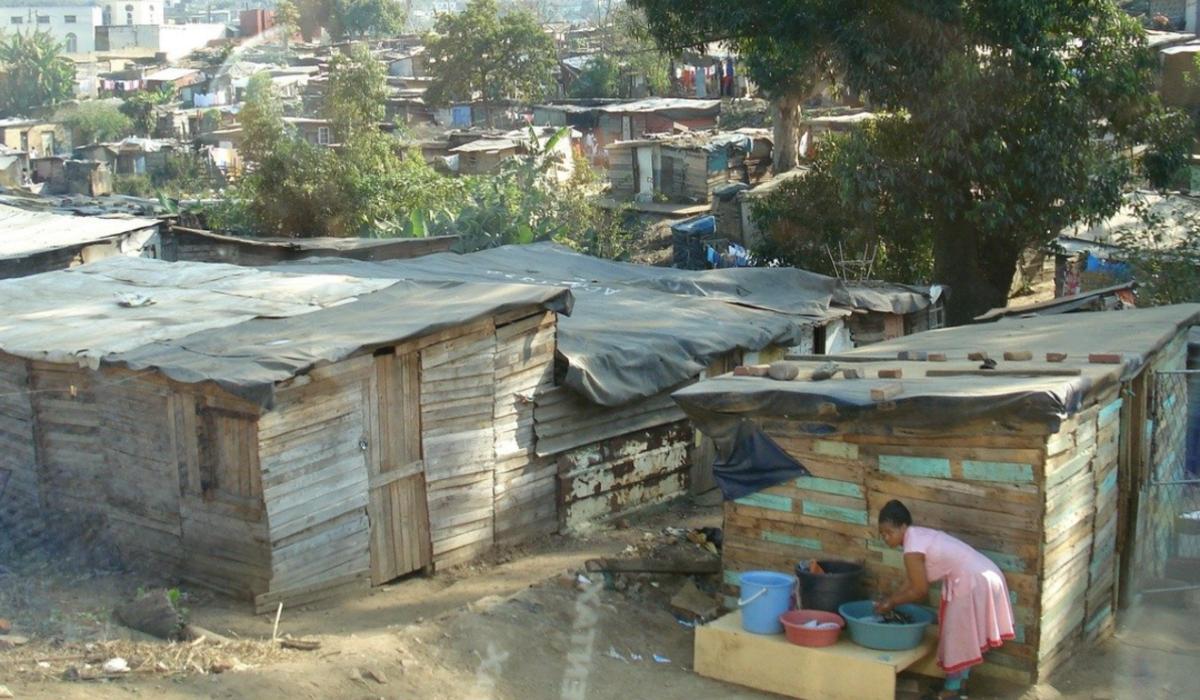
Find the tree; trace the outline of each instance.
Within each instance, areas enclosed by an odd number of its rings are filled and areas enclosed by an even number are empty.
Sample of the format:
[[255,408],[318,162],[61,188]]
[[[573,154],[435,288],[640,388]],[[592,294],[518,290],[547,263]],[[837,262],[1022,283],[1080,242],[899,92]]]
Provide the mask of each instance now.
[[57,104],[72,98],[75,90],[75,69],[73,64],[61,54],[61,46],[48,32],[36,31],[16,33],[6,41],[0,36],[0,113],[11,115],[23,115],[32,110]]
[[404,7],[396,0],[300,0],[298,6],[298,27],[306,40],[310,40],[323,27],[335,41],[368,36],[385,36],[397,34],[403,30],[407,19]]
[[275,21],[281,32],[281,41],[284,52],[288,51],[291,36],[299,29],[300,15],[299,9],[293,0],[278,0],[275,7]]
[[[721,40],[736,50],[751,78],[772,99],[774,136],[773,166],[777,173],[793,169],[798,163],[800,111],[802,104],[828,81],[831,69],[826,46],[833,36],[823,33],[827,28],[813,16],[816,9],[835,16],[841,3],[836,0],[784,0],[779,2],[730,4],[709,0],[630,0],[630,5],[645,12],[650,30],[664,47],[676,52]],[[860,0],[847,5],[862,6]]]
[[612,57],[605,55],[596,55],[583,67],[575,81],[570,86],[569,91],[570,97],[581,98],[616,98],[621,96],[622,89],[621,80],[622,76],[620,64]]
[[490,104],[508,98],[531,101],[541,98],[549,91],[557,64],[557,57],[553,40],[547,35],[529,12],[519,9],[499,17],[496,0],[471,0],[464,12],[439,16],[434,31],[426,40],[426,57],[429,68],[435,79],[424,97],[433,104],[446,104],[453,101],[470,101],[478,95],[483,98],[491,122]]
[[60,110],[54,119],[73,133],[72,143],[89,144],[100,142],[117,140],[131,134],[133,129],[132,121],[118,107],[107,101],[86,101]]
[[843,238],[872,238],[901,248],[916,245],[932,254],[933,279],[952,288],[947,319],[959,324],[992,307],[1005,305],[1018,258],[1026,247],[1044,245],[1069,223],[1112,215],[1135,171],[1126,153],[1145,135],[1147,120],[1161,110],[1150,93],[1154,64],[1141,27],[1110,0],[899,0],[885,4],[866,0],[790,0],[770,4],[770,12],[728,7],[725,3],[672,0],[632,0],[647,9],[654,31],[677,40],[688,31],[693,41],[724,36],[745,52],[753,74],[761,75],[776,57],[774,85],[813,86],[824,75],[835,75],[850,89],[865,95],[884,116],[832,146],[835,153],[783,195],[788,215],[811,230]]
[[137,92],[124,100],[119,109],[124,114],[132,121],[133,127],[137,134],[144,136],[151,136],[155,129],[157,120],[155,111],[157,107],[172,102],[175,98],[173,91],[168,88],[162,88],[156,91],[146,90]]

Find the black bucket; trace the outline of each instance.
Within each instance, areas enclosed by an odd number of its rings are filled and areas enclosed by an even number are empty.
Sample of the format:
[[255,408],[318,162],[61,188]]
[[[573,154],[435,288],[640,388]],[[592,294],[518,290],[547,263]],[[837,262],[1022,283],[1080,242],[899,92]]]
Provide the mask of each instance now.
[[841,604],[863,599],[861,578],[864,569],[862,565],[851,562],[822,560],[817,562],[826,573],[816,575],[804,569],[802,564],[796,565],[796,574],[799,580],[800,594],[800,608],[812,610],[819,610],[836,613]]

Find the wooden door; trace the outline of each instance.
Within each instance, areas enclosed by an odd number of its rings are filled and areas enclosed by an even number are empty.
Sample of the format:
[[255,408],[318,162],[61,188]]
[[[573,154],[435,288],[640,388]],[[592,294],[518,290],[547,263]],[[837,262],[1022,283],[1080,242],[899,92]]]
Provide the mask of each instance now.
[[371,580],[375,586],[431,565],[432,553],[422,456],[419,399],[419,356],[416,352],[401,355],[383,354],[376,357],[372,389],[368,401],[373,411],[368,448],[369,500]]

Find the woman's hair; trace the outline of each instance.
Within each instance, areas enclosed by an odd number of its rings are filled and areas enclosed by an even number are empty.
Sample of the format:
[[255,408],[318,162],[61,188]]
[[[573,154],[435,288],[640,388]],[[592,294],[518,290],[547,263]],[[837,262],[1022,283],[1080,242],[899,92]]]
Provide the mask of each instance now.
[[881,525],[886,523],[897,527],[902,526],[908,526],[912,524],[912,518],[910,513],[904,504],[897,500],[891,500],[882,507],[879,516],[879,522]]

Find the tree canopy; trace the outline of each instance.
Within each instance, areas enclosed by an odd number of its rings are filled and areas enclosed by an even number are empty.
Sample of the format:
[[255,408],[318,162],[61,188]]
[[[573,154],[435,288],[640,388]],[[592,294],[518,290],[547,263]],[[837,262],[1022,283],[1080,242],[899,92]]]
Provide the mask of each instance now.
[[62,46],[47,32],[16,32],[6,40],[0,35],[0,114],[15,115],[25,115],[36,109],[54,105],[72,98],[75,90],[75,66],[61,54]]
[[494,0],[472,0],[462,13],[439,15],[433,31],[426,39],[427,66],[435,79],[424,98],[434,104],[446,104],[452,101],[473,99],[477,94],[488,104],[505,99],[538,100],[549,92],[557,65],[557,56],[553,40],[543,30],[532,14],[525,10],[514,10],[501,15]]
[[61,109],[54,118],[74,133],[73,143],[84,144],[117,140],[131,134],[133,129],[133,122],[115,105],[108,101],[89,100]]
[[[335,41],[372,36],[389,36],[402,32],[408,19],[404,7],[398,0],[299,0],[296,4],[295,20],[305,39],[310,39],[323,27]],[[291,10],[285,7],[285,12],[291,17]],[[289,5],[292,0],[285,0]]]
[[932,259],[931,278],[952,288],[948,319],[962,323],[991,307],[1005,304],[1019,254],[1028,246],[1044,245],[1069,223],[1112,215],[1136,172],[1127,149],[1147,137],[1148,124],[1162,111],[1151,92],[1154,64],[1141,27],[1110,0],[899,0],[883,3],[866,0],[787,0],[744,7],[707,0],[630,0],[646,9],[653,30],[665,41],[678,44],[724,39],[745,53],[756,78],[768,88],[802,90],[829,75],[866,98],[881,115],[872,125],[826,145],[830,152],[816,161],[814,172],[786,186],[768,208],[776,219],[794,222],[776,250],[797,264],[810,264],[805,248],[821,241],[876,242],[891,256]]

